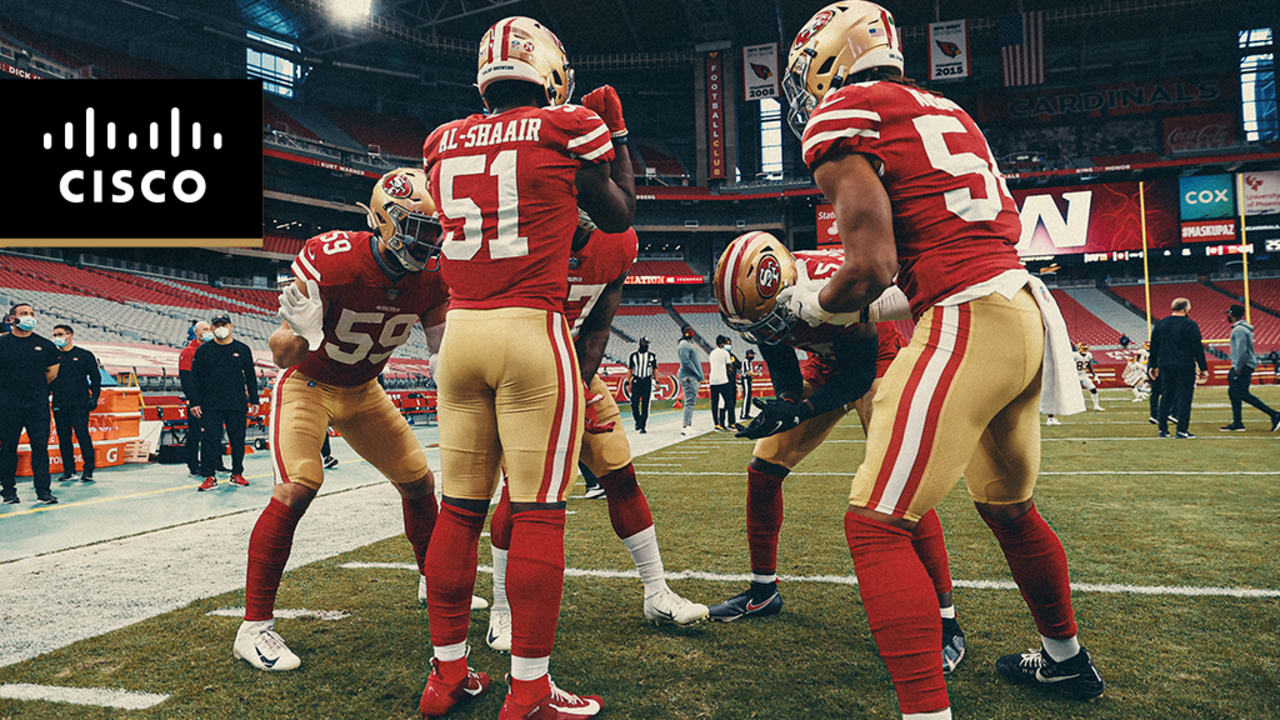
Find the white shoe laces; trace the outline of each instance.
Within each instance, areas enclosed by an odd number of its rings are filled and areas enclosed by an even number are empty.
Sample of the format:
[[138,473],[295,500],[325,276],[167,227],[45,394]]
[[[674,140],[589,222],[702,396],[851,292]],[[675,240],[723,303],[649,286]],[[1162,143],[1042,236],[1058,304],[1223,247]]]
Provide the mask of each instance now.
[[1044,668],[1047,664],[1044,659],[1043,653],[1037,649],[1030,649],[1021,655],[1020,666],[1027,668]]
[[272,629],[265,629],[259,633],[257,644],[265,647],[277,653],[288,650],[287,646],[280,635]]
[[583,700],[577,695],[561,690],[554,682],[549,679],[550,690],[553,701],[565,704],[569,704],[580,705],[584,704]]

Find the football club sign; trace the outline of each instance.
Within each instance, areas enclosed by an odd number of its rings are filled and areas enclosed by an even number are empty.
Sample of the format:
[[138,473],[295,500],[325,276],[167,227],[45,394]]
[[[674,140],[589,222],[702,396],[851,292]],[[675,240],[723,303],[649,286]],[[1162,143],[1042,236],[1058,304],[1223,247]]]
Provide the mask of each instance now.
[[724,58],[721,52],[710,52],[705,58],[707,119],[708,179],[726,179],[725,127]]
[[779,45],[774,43],[743,47],[742,55],[742,74],[744,81],[744,98],[749,101],[781,97],[778,65]]
[[967,20],[956,20],[929,24],[930,80],[960,79],[969,77],[971,73],[969,54],[969,33]]

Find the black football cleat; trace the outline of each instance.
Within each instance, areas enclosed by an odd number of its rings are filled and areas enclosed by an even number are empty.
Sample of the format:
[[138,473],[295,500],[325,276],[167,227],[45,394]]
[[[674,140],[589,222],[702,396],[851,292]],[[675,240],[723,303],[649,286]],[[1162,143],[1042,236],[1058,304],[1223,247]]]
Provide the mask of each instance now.
[[1014,683],[1047,686],[1078,700],[1092,700],[1101,696],[1105,689],[1105,684],[1087,651],[1082,647],[1076,656],[1061,662],[1054,662],[1043,648],[1004,656],[996,660],[996,669],[1003,676]]
[[731,622],[746,617],[760,617],[779,613],[784,605],[780,594],[774,584],[771,593],[767,594],[763,599],[757,600],[750,589],[721,603],[709,607],[709,618],[714,621],[725,622]]
[[954,671],[963,660],[966,654],[966,645],[965,636],[956,619],[952,618],[942,618],[942,665],[944,674],[948,674]]

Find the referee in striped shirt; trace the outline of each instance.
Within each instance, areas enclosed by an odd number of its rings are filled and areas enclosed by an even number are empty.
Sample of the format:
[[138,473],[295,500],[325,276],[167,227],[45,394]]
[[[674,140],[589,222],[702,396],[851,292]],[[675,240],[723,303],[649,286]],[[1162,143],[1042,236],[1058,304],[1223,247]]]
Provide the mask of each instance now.
[[653,381],[656,369],[656,357],[649,349],[649,340],[643,336],[638,343],[638,350],[630,355],[626,382],[630,383],[630,402],[636,429],[640,433],[645,433],[649,410]]

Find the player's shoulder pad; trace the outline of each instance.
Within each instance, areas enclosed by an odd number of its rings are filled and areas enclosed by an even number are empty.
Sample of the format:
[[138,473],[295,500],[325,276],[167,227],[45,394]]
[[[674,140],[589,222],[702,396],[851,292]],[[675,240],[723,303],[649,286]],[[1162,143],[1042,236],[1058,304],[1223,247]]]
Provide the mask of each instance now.
[[828,94],[811,114],[802,139],[802,149],[805,162],[811,168],[837,151],[873,153],[873,148],[879,144],[882,116],[881,112],[888,104],[889,99],[881,81],[848,85]]
[[294,275],[304,281],[313,280],[321,287],[342,285],[348,283],[358,272],[359,264],[354,253],[362,252],[371,235],[368,231],[356,232],[334,230],[309,238],[290,266]]
[[[602,148],[611,147],[610,134],[603,120],[595,111],[580,105],[567,104],[559,106],[542,108],[540,114],[544,123],[544,130],[549,126],[553,129],[552,142],[557,144],[563,143],[564,147],[573,154],[588,160],[585,156],[598,150],[603,154]],[[544,141],[548,137],[544,133]]]

